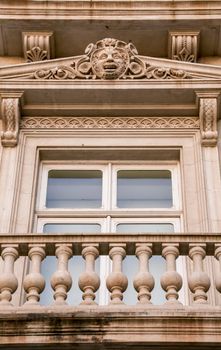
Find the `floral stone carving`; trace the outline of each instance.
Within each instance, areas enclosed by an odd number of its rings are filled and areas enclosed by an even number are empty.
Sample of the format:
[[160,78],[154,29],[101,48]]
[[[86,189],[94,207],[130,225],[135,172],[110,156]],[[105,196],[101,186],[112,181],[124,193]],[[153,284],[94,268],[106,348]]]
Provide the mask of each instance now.
[[52,69],[44,70],[42,69],[35,72],[28,78],[33,79],[53,79],[57,80],[70,79],[101,79],[105,80],[128,79],[190,79],[194,77],[183,70],[164,67],[155,67],[146,62],[145,59],[138,55],[137,50],[133,44],[110,38],[106,38],[97,42],[96,44],[89,44],[85,51],[85,55],[76,57],[70,66],[58,66]]

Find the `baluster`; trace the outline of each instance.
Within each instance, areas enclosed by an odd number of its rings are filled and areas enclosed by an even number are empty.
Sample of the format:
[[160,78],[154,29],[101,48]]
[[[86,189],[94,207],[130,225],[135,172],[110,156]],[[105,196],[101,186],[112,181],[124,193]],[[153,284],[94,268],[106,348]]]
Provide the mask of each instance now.
[[133,284],[134,284],[134,287],[138,293],[138,303],[143,304],[151,304],[150,300],[151,298],[151,292],[154,287],[154,279],[152,275],[150,274],[149,269],[149,259],[152,255],[152,244],[136,244],[136,255],[139,260],[139,271],[137,275],[135,276]]
[[106,284],[108,289],[111,293],[110,298],[111,299],[110,304],[121,304],[123,303],[122,298],[123,300],[123,293],[126,289],[128,284],[128,280],[126,276],[122,273],[122,261],[125,257],[126,256],[126,252],[124,248],[127,245],[123,244],[118,245],[110,244],[110,250],[109,255],[113,262],[113,271],[107,278]]
[[10,302],[12,298],[12,295],[16,290],[18,286],[18,281],[14,273],[14,263],[16,259],[17,259],[19,255],[15,245],[11,246],[8,246],[2,245],[3,250],[1,255],[4,262],[3,271],[0,275],[0,303],[1,307],[4,306],[13,306]]
[[216,259],[220,262],[219,263],[220,270],[218,276],[216,273],[215,280],[215,284],[216,288],[220,293],[221,291],[221,245],[217,244],[215,244],[215,255]]
[[193,297],[195,303],[200,304],[207,303],[207,296],[206,292],[209,290],[210,286],[210,280],[208,276],[203,270],[203,259],[205,258],[206,254],[205,249],[206,245],[204,244],[198,245],[200,246],[196,246],[193,244],[189,244],[190,248],[189,255],[190,257],[193,261],[193,272],[189,277],[189,282],[188,280],[190,290],[194,294]]
[[45,280],[41,273],[40,274],[41,268],[41,263],[42,261],[45,257],[45,245],[29,245],[29,251],[28,255],[31,261],[31,272],[27,275],[26,276],[24,280],[24,289],[27,294],[26,297],[27,301],[25,302],[24,306],[33,305],[39,305],[38,303],[40,299],[40,294],[44,290],[45,286]]
[[72,252],[71,245],[67,245],[63,244],[61,245],[56,245],[56,251],[55,253],[58,260],[57,270],[52,276],[51,281],[51,285],[55,292],[54,293],[55,305],[66,305],[67,292],[69,291],[72,285],[72,279],[70,274],[68,271],[68,261],[71,256],[72,256]]
[[83,291],[83,296],[82,294],[83,302],[80,304],[85,305],[96,304],[94,300],[95,298],[95,293],[98,289],[100,285],[100,280],[99,276],[95,273],[95,261],[98,256],[99,256],[99,252],[97,248],[99,246],[94,244],[95,245],[83,245],[81,246],[85,248],[82,250],[82,254],[85,260],[85,269],[86,271],[81,274],[79,278],[79,286],[82,291]]
[[176,303],[181,304],[178,300],[179,295],[178,292],[181,289],[182,285],[182,278],[178,272],[176,270],[176,259],[179,255],[178,244],[174,244],[166,245],[168,244],[163,244],[162,256],[166,259],[166,272],[162,275],[161,280],[161,284],[162,288],[166,291],[166,297],[167,301],[166,304],[171,303]]

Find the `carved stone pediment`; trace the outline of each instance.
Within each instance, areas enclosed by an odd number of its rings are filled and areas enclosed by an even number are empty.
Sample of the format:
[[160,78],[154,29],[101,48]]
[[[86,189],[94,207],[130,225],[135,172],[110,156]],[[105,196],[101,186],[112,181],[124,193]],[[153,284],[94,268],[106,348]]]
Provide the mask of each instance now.
[[0,68],[0,79],[27,80],[105,80],[109,81],[118,80],[173,80],[210,79],[221,79],[221,69],[212,69],[207,66],[204,68],[195,64],[183,62],[182,63],[164,59],[156,59],[139,55],[135,46],[131,43],[126,43],[120,40],[111,38],[107,38],[96,42],[96,44],[89,44],[86,49],[84,55],[74,57],[65,59],[59,59],[41,62],[25,64],[11,68],[7,67]]
[[73,61],[73,63],[69,66],[59,66],[49,70],[38,70],[29,78],[38,79],[93,79],[91,80],[100,79],[106,80],[127,79],[179,79],[192,78],[186,71],[152,66],[139,56],[137,50],[133,44],[124,42],[116,39],[107,38],[97,42],[96,44],[89,44],[85,51],[85,55]]

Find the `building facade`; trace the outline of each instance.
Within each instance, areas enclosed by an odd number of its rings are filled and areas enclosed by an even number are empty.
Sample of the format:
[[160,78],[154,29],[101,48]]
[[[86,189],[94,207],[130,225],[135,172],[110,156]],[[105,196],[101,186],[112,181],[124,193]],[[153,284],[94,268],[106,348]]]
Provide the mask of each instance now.
[[87,1],[12,1],[0,0],[0,101],[1,105],[0,186],[0,243],[1,255],[0,294],[0,348],[7,349],[41,348],[100,349],[220,349],[221,343],[221,210],[220,139],[221,47],[221,1]]

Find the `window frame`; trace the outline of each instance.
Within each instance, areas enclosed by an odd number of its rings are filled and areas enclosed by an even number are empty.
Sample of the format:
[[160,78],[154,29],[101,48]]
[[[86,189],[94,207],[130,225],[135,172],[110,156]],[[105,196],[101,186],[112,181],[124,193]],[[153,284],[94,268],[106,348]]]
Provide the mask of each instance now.
[[[39,182],[36,210],[39,211],[51,212],[55,211],[66,212],[70,211],[87,212],[89,211],[94,212],[110,211],[121,212],[129,212],[133,213],[142,211],[145,212],[169,212],[178,211],[182,209],[181,192],[180,169],[178,161],[163,161],[159,162],[137,161],[130,162],[130,164],[126,161],[114,162],[116,161],[96,162],[87,161],[83,162],[75,161],[77,162],[71,162],[46,162],[42,162],[39,177],[40,181]],[[102,205],[98,208],[50,208],[46,207],[47,184],[48,178],[48,173],[52,170],[98,170],[102,172]],[[121,170],[167,170],[171,172],[172,192],[172,207],[161,207],[153,208],[155,207],[139,208],[123,208],[117,207],[117,172]]]

